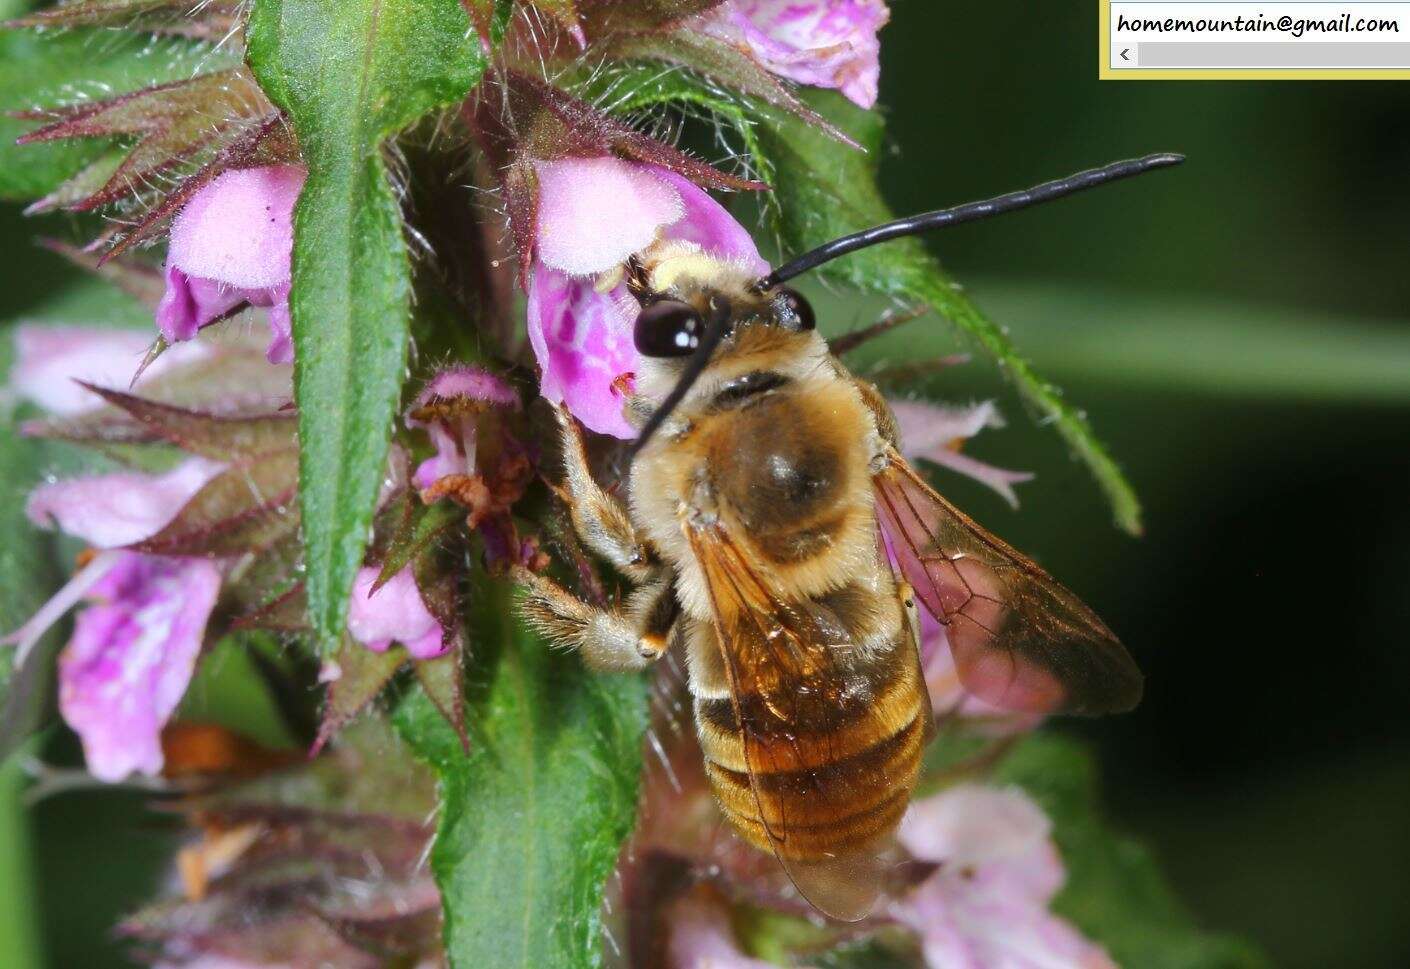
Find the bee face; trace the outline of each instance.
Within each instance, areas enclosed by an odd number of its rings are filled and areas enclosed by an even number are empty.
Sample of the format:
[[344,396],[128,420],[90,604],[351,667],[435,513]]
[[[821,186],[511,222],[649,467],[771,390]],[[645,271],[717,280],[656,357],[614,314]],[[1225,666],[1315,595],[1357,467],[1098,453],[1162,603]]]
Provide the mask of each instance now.
[[772,357],[774,362],[817,357],[823,344],[815,335],[815,317],[805,298],[788,287],[759,290],[757,276],[743,267],[686,250],[668,250],[648,266],[639,266],[631,287],[642,306],[634,328],[634,343],[642,359],[637,386],[648,397],[659,397],[673,385],[704,338],[710,320],[721,314],[727,323],[723,341],[711,358],[706,386],[698,387],[685,404],[715,395],[719,381],[762,366],[760,357]]

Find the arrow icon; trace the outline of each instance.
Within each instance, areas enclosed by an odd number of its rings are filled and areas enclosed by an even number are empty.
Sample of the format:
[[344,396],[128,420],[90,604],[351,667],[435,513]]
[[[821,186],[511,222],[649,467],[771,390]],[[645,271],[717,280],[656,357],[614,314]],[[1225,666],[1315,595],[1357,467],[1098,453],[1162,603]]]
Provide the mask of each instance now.
[[1129,62],[1130,58],[1128,56],[1130,48],[1126,48],[1120,52],[1120,56],[1123,61]]

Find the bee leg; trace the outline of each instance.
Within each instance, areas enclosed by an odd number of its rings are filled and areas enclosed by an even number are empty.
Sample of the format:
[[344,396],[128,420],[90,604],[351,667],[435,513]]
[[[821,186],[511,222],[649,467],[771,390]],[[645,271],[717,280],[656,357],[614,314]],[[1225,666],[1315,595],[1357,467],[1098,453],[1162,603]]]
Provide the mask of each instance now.
[[622,502],[605,492],[593,477],[590,469],[581,427],[565,408],[559,406],[556,411],[562,430],[562,442],[565,482],[554,490],[569,508],[575,530],[588,548],[635,582],[647,581],[655,572],[656,558],[648,543],[639,537]]
[[670,578],[664,577],[640,587],[629,596],[624,609],[602,609],[587,604],[552,580],[519,568],[514,575],[525,591],[520,609],[528,623],[557,646],[579,651],[590,668],[601,671],[622,672],[643,669],[665,653],[679,609]]

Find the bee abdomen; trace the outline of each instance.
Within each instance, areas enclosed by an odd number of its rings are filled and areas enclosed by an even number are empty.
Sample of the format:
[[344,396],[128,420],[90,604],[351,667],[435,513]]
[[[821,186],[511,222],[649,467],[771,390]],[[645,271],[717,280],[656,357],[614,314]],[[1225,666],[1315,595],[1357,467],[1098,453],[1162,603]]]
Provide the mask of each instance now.
[[928,723],[924,689],[915,675],[902,673],[873,703],[857,710],[839,710],[830,724],[802,721],[774,731],[751,718],[749,709],[740,708],[751,730],[739,730],[732,700],[697,698],[696,708],[707,773],[720,805],[740,835],[757,847],[797,860],[820,859],[868,845],[893,831],[904,812],[917,779]]

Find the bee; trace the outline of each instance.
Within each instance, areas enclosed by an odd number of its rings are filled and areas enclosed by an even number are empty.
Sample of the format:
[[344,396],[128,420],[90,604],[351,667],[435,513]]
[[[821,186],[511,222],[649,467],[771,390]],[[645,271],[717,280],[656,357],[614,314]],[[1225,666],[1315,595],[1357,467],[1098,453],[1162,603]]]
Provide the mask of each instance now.
[[994,199],[906,219],[830,242],[761,278],[689,246],[664,244],[629,264],[628,281],[641,306],[633,335],[642,361],[624,413],[640,432],[629,449],[625,504],[594,480],[581,428],[562,408],[564,479],[557,489],[583,542],[636,586],[619,606],[596,609],[546,577],[521,571],[524,616],[553,642],[577,650],[593,669],[642,670],[671,649],[682,650],[707,775],[721,810],[744,841],[775,855],[802,896],[828,916],[853,921],[868,914],[885,885],[895,832],[915,787],[933,719],[918,654],[918,606],[944,624],[960,679],[970,693],[1000,708],[1033,713],[1100,714],[1130,710],[1140,699],[1143,677],[1118,639],[1088,607],[1035,563],[985,530],[935,491],[902,456],[897,424],[879,390],[847,370],[816,329],[814,311],[787,281],[828,260],[879,242],[1022,207],[1180,160],[1162,154],[1109,166]]

